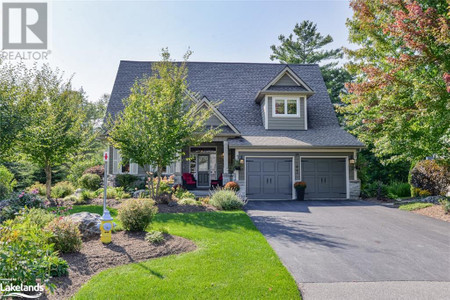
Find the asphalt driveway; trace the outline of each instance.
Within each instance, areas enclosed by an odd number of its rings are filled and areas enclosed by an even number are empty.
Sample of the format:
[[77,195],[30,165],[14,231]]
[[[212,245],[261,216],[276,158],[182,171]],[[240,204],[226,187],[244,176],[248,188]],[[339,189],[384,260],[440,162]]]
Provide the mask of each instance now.
[[[398,299],[407,298],[438,299],[450,292],[450,223],[415,214],[362,201],[254,201],[246,204],[246,211],[257,227],[261,231],[300,286],[304,299],[338,299],[344,297],[348,299],[370,299],[372,294],[376,300],[391,284],[393,292],[388,289],[386,294]],[[377,284],[383,292],[373,294],[373,290],[377,290]],[[441,290],[434,294],[430,294],[431,290]],[[363,289],[359,283],[367,283]],[[421,297],[425,290],[427,297]],[[357,294],[364,289],[364,294]],[[412,295],[406,293],[414,291]]]

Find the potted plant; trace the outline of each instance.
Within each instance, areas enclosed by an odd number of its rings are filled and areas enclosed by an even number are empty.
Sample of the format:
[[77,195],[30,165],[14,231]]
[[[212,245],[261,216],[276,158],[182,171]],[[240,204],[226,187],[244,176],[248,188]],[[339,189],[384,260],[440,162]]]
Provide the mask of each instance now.
[[237,171],[241,170],[241,167],[242,165],[239,160],[235,160],[233,166],[233,170],[237,170]]
[[307,186],[305,182],[301,181],[298,181],[294,183],[294,187],[296,191],[297,195],[297,200],[299,200],[303,201],[304,199],[305,190]]

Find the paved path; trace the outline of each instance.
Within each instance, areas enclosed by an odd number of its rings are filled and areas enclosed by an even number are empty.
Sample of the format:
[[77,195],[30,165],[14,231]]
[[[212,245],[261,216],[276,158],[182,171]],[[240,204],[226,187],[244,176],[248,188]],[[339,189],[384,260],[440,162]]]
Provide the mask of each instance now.
[[303,295],[306,300],[327,299],[450,299],[450,223],[411,213],[360,201],[254,201],[247,204],[246,209],[256,226],[261,231],[300,286]]

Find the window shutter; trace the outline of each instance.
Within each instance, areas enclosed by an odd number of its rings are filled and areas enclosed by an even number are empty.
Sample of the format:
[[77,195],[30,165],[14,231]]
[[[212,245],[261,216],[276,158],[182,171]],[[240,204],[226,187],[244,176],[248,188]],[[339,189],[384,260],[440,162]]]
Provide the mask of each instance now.
[[130,163],[130,174],[132,174],[137,175],[138,173],[138,164],[136,163]]
[[114,148],[113,153],[113,174],[121,174],[121,164],[120,166],[121,161],[121,157],[120,152],[118,149]]

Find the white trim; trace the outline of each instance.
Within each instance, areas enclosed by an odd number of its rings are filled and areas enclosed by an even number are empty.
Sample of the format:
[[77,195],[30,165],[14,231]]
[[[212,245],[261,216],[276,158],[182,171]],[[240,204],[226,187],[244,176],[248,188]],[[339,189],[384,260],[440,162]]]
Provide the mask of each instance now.
[[[217,146],[213,146],[202,145],[198,146],[189,146],[189,152],[188,157],[192,157],[192,153],[191,148],[207,147],[211,148],[215,148],[215,149],[214,153],[198,153],[194,153],[195,157],[195,162],[196,162],[194,178],[198,181],[198,156],[199,154],[202,155],[202,154],[207,155],[215,154],[216,156],[216,165],[215,172],[217,179],[218,177],[218,161],[219,157],[217,151]],[[209,169],[209,179],[211,182],[211,169]],[[190,167],[191,161],[187,161],[189,162],[189,174],[190,172]],[[210,166],[211,157],[209,157],[209,164]],[[204,188],[204,186],[200,186],[203,188]],[[198,187],[197,184],[196,187]]]
[[355,162],[353,165],[354,176],[354,180],[358,180],[357,177],[357,171],[356,167],[357,157],[357,150],[354,150],[354,154],[353,158]]
[[221,121],[231,128],[236,134],[240,136],[241,135],[239,131],[233,126],[231,122],[229,122],[225,116],[221,113],[219,112],[217,108],[213,106],[206,96],[204,96],[200,102],[197,105],[196,111],[198,111],[201,107],[204,104],[211,108],[213,112],[220,121]]
[[[295,156],[266,156],[268,155],[262,156],[256,155],[254,156],[245,156],[244,159],[244,173],[245,189],[246,196],[247,194],[248,184],[246,175],[247,171],[247,158],[288,158],[292,159],[292,180],[291,184],[292,190],[292,200],[296,199],[295,198],[295,191],[294,187],[295,177]],[[282,200],[284,199],[279,199]]]
[[[299,118],[300,116],[300,97],[288,97],[272,96],[272,117],[275,118]],[[296,102],[296,114],[288,114],[287,111],[287,104],[288,100],[295,100]],[[284,101],[284,107],[285,113],[283,114],[277,114],[275,110],[275,104],[277,100],[280,100]]]
[[286,74],[288,74],[294,82],[298,84],[299,86],[303,86],[308,92],[313,92],[313,90],[296,74],[287,66],[273,79],[273,80],[262,89],[263,92],[267,90],[269,87],[273,85],[277,82]]
[[304,104],[304,125],[306,131],[308,129],[307,114],[307,97],[303,96]]
[[269,119],[268,112],[268,106],[269,104],[268,97],[267,94],[264,98],[263,103],[263,107],[265,118],[264,122],[264,126],[267,131],[268,128],[268,117]]
[[342,152],[351,153],[353,149],[354,148],[344,149],[327,149],[315,148],[311,149],[305,148],[306,149],[295,147],[297,148],[288,149],[284,149],[264,148],[256,148],[234,147],[230,146],[230,148],[238,149],[242,152],[291,152],[289,153],[296,152],[296,153],[303,152]]
[[[240,162],[239,157],[239,151],[237,150],[235,150],[235,161]],[[239,170],[235,170],[235,181],[239,181]]]
[[302,179],[302,175],[301,162],[302,158],[345,158],[346,162],[346,171],[345,169],[346,175],[346,199],[349,199],[350,197],[349,178],[349,157],[347,156],[300,156],[300,182]]

